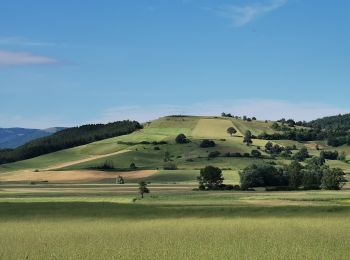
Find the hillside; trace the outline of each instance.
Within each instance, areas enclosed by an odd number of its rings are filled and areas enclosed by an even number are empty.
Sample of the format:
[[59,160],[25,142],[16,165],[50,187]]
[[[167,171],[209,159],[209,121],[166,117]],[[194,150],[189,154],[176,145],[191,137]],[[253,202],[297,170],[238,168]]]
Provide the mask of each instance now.
[[[253,138],[253,143],[249,146],[243,143],[243,135],[248,129],[254,136],[263,133],[277,133],[272,128],[273,122],[255,120],[250,122],[235,118],[217,117],[203,117],[188,116],[184,117],[164,117],[146,124],[143,129],[132,133],[99,141],[26,160],[0,166],[0,181],[38,181],[61,182],[113,182],[118,175],[124,176],[127,180],[132,182],[142,179],[153,182],[166,183],[195,183],[200,168],[210,164],[224,169],[225,181],[229,183],[239,183],[238,172],[253,162],[258,162],[262,160],[279,165],[286,165],[290,159],[281,155],[273,156],[265,151],[265,145],[270,141]],[[292,140],[272,140],[272,144],[284,147],[294,147],[298,149],[306,146],[310,154],[319,156],[321,151],[333,151],[335,148],[328,146],[325,141],[296,142]],[[339,167],[350,174],[350,164],[343,161],[333,160],[326,160],[333,167]],[[175,137],[182,132],[191,141],[185,144],[179,144],[175,142]],[[199,148],[203,139],[210,139],[216,143],[215,147]],[[336,148],[339,153],[343,151],[348,155],[350,154],[350,147],[346,145]],[[228,127],[234,127],[238,132],[231,137],[227,132]],[[251,155],[253,150],[259,150],[262,156],[258,158]],[[136,164],[136,168],[129,168],[132,163]],[[299,150],[291,150],[292,155]]]
[[38,129],[16,128],[0,128],[0,149],[9,148],[16,148],[28,142],[39,138],[48,136],[53,134],[64,129],[66,129],[62,127],[52,127],[54,128],[42,129]]
[[22,146],[12,150],[0,150],[0,164],[9,163],[32,158],[42,155],[90,143],[100,140],[112,137],[131,133],[143,127],[138,122],[125,120],[106,124],[94,124],[84,125],[77,127],[67,128],[52,135],[31,141]]
[[342,128],[348,130],[350,129],[350,114],[345,114],[343,115],[339,115],[326,117],[315,120],[312,121],[308,123],[309,126],[330,129]]

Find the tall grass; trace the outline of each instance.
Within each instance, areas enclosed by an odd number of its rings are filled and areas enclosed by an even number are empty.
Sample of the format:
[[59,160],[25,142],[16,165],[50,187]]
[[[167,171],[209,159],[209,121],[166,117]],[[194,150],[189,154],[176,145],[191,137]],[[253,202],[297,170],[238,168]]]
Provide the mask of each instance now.
[[7,259],[348,259],[350,244],[350,233],[345,231],[350,229],[350,224],[345,217],[325,218],[291,218],[265,217],[263,218],[179,218],[144,220],[93,219],[88,218],[58,219],[27,220],[21,221],[10,220],[0,225],[1,238],[0,243],[0,259]]

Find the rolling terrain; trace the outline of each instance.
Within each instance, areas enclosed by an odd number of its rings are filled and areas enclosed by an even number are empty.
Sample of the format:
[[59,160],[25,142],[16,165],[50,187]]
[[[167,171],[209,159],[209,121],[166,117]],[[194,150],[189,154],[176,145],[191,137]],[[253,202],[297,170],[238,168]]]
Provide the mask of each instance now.
[[[248,146],[243,143],[243,135],[248,129],[254,135],[277,132],[271,128],[273,122],[256,120],[252,121],[246,121],[241,119],[221,117],[196,117],[192,116],[174,117],[169,116],[146,123],[142,129],[127,135],[110,138],[84,145],[9,164],[0,165],[0,181],[29,182],[33,181],[64,182],[114,182],[116,176],[121,174],[125,176],[127,181],[135,182],[140,180],[125,172],[150,171],[154,174],[154,179],[147,175],[148,180],[164,183],[183,182],[195,183],[199,169],[206,165],[213,165],[223,169],[226,182],[238,184],[238,172],[253,162],[261,160],[272,161],[267,159],[238,157],[225,157],[224,154],[231,153],[250,154],[252,150],[258,150],[268,159],[268,154],[263,149],[268,140],[254,139],[252,145]],[[325,142],[320,141],[314,142],[298,142],[290,140],[272,140],[273,144],[285,146],[307,147],[311,155],[319,155],[321,150],[336,150],[350,154],[350,147],[346,145],[335,148],[327,146]],[[350,173],[350,164],[342,161],[332,161],[328,160],[327,163],[335,167],[342,168],[346,173]],[[174,137],[183,132],[191,142],[184,144],[177,144]],[[209,139],[215,142],[217,146],[208,148],[200,148],[200,142],[204,139]],[[284,158],[278,157],[272,160],[277,164],[283,165],[289,162]],[[106,162],[112,164],[114,169],[105,170],[100,167]],[[237,129],[236,135],[230,136],[226,131],[230,127]],[[220,156],[213,158],[207,158],[211,152],[219,152]],[[176,170],[164,170],[169,163],[176,166]],[[136,164],[137,169],[130,169],[130,163]]]
[[[290,159],[279,156],[273,158],[263,149],[268,140],[254,139],[250,147],[243,143],[243,135],[248,129],[254,135],[277,132],[272,127],[273,122],[257,121],[246,121],[234,118],[214,117],[165,117],[145,124],[143,128],[132,133],[87,144],[0,166],[0,231],[2,235],[0,242],[0,259],[225,259],[348,259],[349,244],[350,188],[348,184],[340,191],[319,190],[307,191],[269,192],[260,187],[253,191],[197,191],[199,170],[208,164],[222,168],[225,184],[239,184],[239,171],[254,162],[266,161],[281,165],[290,163]],[[321,151],[343,151],[350,155],[350,146],[344,145],[336,148],[328,146],[326,141],[300,142],[289,140],[272,140],[273,145],[307,147],[310,154],[319,156]],[[338,160],[326,160],[330,166],[342,168],[346,173],[350,173],[350,163]],[[244,157],[225,157],[226,153],[250,154],[258,148],[264,158]],[[139,180],[147,181],[150,192],[142,199],[138,191]],[[200,144],[204,138],[216,142],[216,147],[201,148]],[[181,144],[174,142],[178,133],[184,133],[190,141]],[[126,182],[122,185],[115,185],[117,176],[122,176]],[[232,136],[227,133],[228,127],[234,127],[238,132]],[[209,158],[212,152],[219,152],[219,157]],[[177,166],[167,170],[168,165]]]

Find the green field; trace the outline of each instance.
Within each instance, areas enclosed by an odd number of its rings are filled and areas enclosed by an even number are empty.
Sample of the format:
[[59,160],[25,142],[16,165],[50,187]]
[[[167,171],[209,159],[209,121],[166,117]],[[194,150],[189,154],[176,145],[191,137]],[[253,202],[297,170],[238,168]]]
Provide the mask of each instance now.
[[151,193],[143,200],[139,199],[136,186],[94,185],[41,185],[34,187],[30,185],[2,185],[0,193],[0,216],[1,222],[0,259],[7,259],[167,259],[328,259],[348,259],[350,243],[350,224],[348,220],[350,215],[350,191],[330,192],[323,191],[307,192],[275,193],[257,192],[253,193],[231,192],[193,192],[190,186],[172,185],[150,185]]
[[[145,124],[144,129],[131,134],[108,139],[19,162],[0,166],[0,259],[205,259],[349,259],[350,237],[350,186],[340,191],[324,191],[265,192],[261,187],[252,192],[224,191],[196,191],[199,172],[206,164],[222,168],[225,184],[239,184],[239,172],[252,163],[266,161],[281,165],[287,165],[291,160],[280,157],[266,159],[222,156],[228,153],[247,153],[260,148],[262,155],[269,156],[264,152],[265,140],[254,139],[250,147],[243,143],[242,133],[249,130],[255,135],[265,132],[272,133],[271,122],[257,121],[248,122],[239,119],[207,117],[165,117]],[[303,143],[287,140],[274,140],[274,145],[307,147],[311,155],[319,155],[316,144],[325,150],[336,150],[322,142],[309,142]],[[142,180],[147,182],[151,191],[141,200],[136,183]],[[341,168],[349,175],[350,163],[326,160],[328,165]],[[185,144],[175,144],[175,137],[182,132],[191,140]],[[203,139],[215,140],[216,146],[209,148],[199,148]],[[114,185],[117,176],[121,174],[127,183],[123,185]],[[106,162],[112,163],[115,169],[105,170],[98,168]],[[232,138],[226,131],[231,125],[239,131]],[[350,154],[350,146],[343,146],[336,149]],[[163,170],[168,164],[174,164],[177,170]],[[207,158],[214,151],[220,152],[220,157]],[[130,170],[130,163],[135,163],[137,168]],[[165,140],[165,144],[153,143]]]
[[[0,165],[0,180],[6,180],[13,175],[23,174],[21,171],[33,171],[38,170],[42,173],[49,170],[79,171],[98,168],[107,161],[112,162],[116,169],[124,171],[129,170],[130,163],[135,163],[139,170],[162,170],[167,163],[164,159],[167,152],[170,157],[170,162],[176,165],[179,170],[190,172],[211,164],[223,168],[229,169],[236,173],[257,159],[237,158],[227,158],[222,156],[228,153],[250,153],[254,149],[260,148],[261,153],[266,156],[264,149],[267,140],[253,139],[253,144],[247,147],[243,142],[242,133],[248,130],[257,135],[263,132],[271,133],[275,132],[271,128],[272,122],[268,122],[256,120],[250,122],[232,118],[210,117],[189,117],[164,117],[145,124],[144,129],[131,134],[112,138],[65,150],[10,164]],[[334,148],[326,146],[325,142],[311,142],[301,143],[289,140],[277,140],[272,142],[284,146],[295,146],[299,149],[306,145],[311,155],[319,155],[320,151],[316,150],[316,143],[325,150],[334,150]],[[192,142],[186,144],[176,144],[174,140],[179,133],[185,133]],[[330,165],[342,168],[345,172],[350,173],[350,164],[338,161],[327,161]],[[199,144],[204,139],[215,140],[216,146],[211,148],[200,148]],[[170,183],[178,178],[173,174],[159,174],[154,178],[166,181],[168,175]],[[227,128],[232,126],[238,130],[237,134],[232,137],[226,132]],[[208,154],[214,151],[221,152],[219,157],[208,160]],[[343,151],[350,155],[349,145],[336,148],[339,152]],[[282,158],[275,158],[275,164],[285,164],[289,162]],[[166,140],[167,144],[159,145],[149,144],[140,142],[158,142]],[[183,180],[193,181],[193,176],[189,173]],[[46,180],[43,176],[39,180]]]

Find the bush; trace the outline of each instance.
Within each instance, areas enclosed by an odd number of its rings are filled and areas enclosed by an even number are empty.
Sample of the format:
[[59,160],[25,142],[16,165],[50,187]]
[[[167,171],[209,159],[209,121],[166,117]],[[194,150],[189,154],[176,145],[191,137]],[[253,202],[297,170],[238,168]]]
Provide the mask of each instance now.
[[205,139],[200,143],[200,147],[203,148],[215,147],[216,145],[214,141],[206,139]]
[[114,170],[115,168],[113,162],[109,160],[107,160],[101,165],[96,167],[96,169],[103,170]]
[[175,142],[179,144],[184,144],[189,142],[189,141],[185,135],[184,134],[180,134],[175,138]]
[[163,167],[164,170],[177,170],[177,166],[173,163],[167,163],[169,164],[165,164]]
[[218,151],[213,151],[208,154],[208,158],[214,158],[219,157],[221,153]]
[[137,167],[135,163],[133,161],[130,165],[130,169],[137,169]]
[[122,176],[118,176],[117,180],[116,178],[116,183],[119,184],[124,184],[125,183],[123,177]]
[[251,156],[257,158],[261,158],[262,155],[260,151],[256,150],[252,150],[251,152]]
[[309,154],[307,149],[308,148],[305,147],[301,148],[298,152],[293,155],[293,159],[299,161],[303,161],[307,158],[309,158]]
[[321,157],[325,159],[332,160],[337,160],[339,156],[339,155],[338,151],[333,151],[335,152],[329,151],[321,151],[320,156]]

